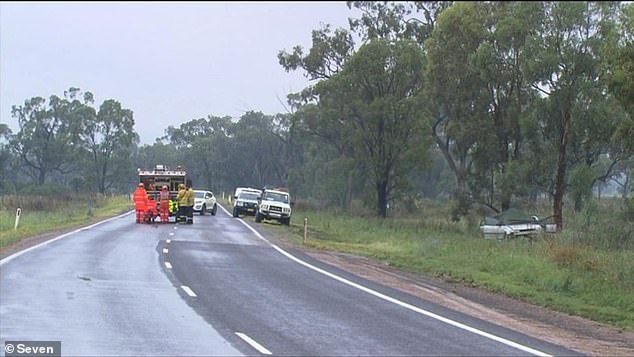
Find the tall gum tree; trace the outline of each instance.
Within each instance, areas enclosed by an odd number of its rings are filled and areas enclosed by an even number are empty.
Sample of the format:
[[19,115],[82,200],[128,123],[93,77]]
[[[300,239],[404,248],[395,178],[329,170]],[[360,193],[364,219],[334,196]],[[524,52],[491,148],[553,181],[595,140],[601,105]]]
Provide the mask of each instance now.
[[420,139],[424,120],[418,97],[424,85],[424,55],[420,47],[413,41],[402,40],[393,42],[377,39],[365,44],[350,58],[341,72],[329,79],[316,84],[315,92],[318,96],[320,110],[327,112],[335,108],[334,113],[342,113],[343,115],[323,116],[322,120],[338,120],[339,128],[355,149],[355,159],[365,161],[369,167],[376,195],[376,209],[379,216],[386,217],[388,204],[398,190],[403,188],[406,175],[422,156],[426,146]]

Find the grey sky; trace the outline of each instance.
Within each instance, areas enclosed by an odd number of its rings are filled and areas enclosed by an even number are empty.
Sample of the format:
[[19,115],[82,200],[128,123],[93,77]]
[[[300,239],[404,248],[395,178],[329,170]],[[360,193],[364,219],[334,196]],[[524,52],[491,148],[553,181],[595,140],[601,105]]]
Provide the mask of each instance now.
[[285,111],[277,99],[285,100],[287,94],[303,88],[309,83],[300,72],[286,73],[277,61],[277,52],[298,45],[310,47],[312,30],[327,22],[335,27],[347,27],[347,17],[354,15],[344,2],[254,3],[238,2],[182,3],[17,3],[1,2],[0,7],[0,121],[17,131],[17,121],[11,117],[11,106],[22,104],[25,99],[36,96],[63,95],[64,90],[72,86],[91,91],[95,96],[97,106],[106,99],[113,98],[134,111],[137,131],[144,145],[163,135],[168,125],[177,126],[192,119],[213,115],[238,117],[248,110],[260,110],[269,114]]

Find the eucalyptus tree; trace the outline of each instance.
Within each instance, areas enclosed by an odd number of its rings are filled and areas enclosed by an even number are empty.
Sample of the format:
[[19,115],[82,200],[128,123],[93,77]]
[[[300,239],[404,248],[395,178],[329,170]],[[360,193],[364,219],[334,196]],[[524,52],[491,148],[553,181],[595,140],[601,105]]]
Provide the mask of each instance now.
[[387,205],[393,197],[406,183],[406,175],[421,158],[426,150],[426,145],[421,142],[424,114],[419,105],[420,101],[418,97],[424,84],[424,53],[414,41],[399,41],[391,42],[377,38],[365,44],[350,58],[341,72],[329,79],[317,83],[315,90],[319,97],[318,105],[321,115],[319,125],[334,126],[338,127],[344,139],[354,147],[354,159],[366,162],[374,188],[377,213],[384,218],[387,214]]
[[481,70],[472,59],[485,40],[487,35],[485,26],[487,15],[483,8],[474,3],[456,3],[441,13],[432,35],[425,43],[427,54],[427,74],[429,81],[426,91],[426,96],[430,101],[430,110],[434,118],[430,127],[435,143],[442,153],[455,176],[456,184],[455,200],[459,203],[454,218],[465,212],[469,205],[471,193],[469,182],[477,173],[474,163],[474,156],[478,154],[485,158],[492,138],[487,119],[489,100],[485,82],[482,77]]
[[7,190],[9,186],[11,186],[14,175],[13,170],[11,170],[11,166],[14,160],[13,154],[11,152],[9,143],[12,133],[11,129],[6,125],[8,124],[0,123],[0,192],[3,192]]
[[[596,122],[610,119],[605,110],[610,107],[606,102],[605,81],[600,77],[604,42],[609,41],[614,19],[611,9],[614,3],[574,2],[543,2],[542,7],[543,16],[538,28],[538,35],[529,39],[527,51],[532,54],[531,60],[526,62],[526,70],[535,80],[531,86],[541,93],[545,107],[544,116],[537,118],[542,129],[542,139],[549,143],[557,154],[554,173],[553,212],[558,230],[563,228],[563,202],[567,186],[567,175],[570,168],[574,148],[583,137],[599,142],[605,140],[604,134],[599,137],[595,136]],[[587,115],[588,108],[602,112]]]
[[133,171],[132,160],[133,147],[137,145],[139,140],[134,128],[133,110],[123,108],[119,102],[113,99],[108,99],[101,104],[97,113],[92,107],[85,105],[77,105],[73,113],[82,127],[79,133],[83,146],[88,152],[90,170],[87,171],[87,176],[95,182],[98,192],[103,193],[114,185],[128,179]]
[[166,135],[164,139],[168,140],[180,153],[179,164],[185,166],[188,172],[195,180],[194,184],[200,186],[206,185],[208,189],[211,189],[217,181],[218,176],[222,173],[218,169],[216,164],[218,156],[219,145],[218,141],[229,134],[233,125],[230,116],[218,117],[210,115],[205,118],[196,119],[183,123],[177,128],[170,126],[166,129]]
[[[44,184],[48,176],[55,172],[67,174],[77,169],[76,160],[77,148],[80,147],[77,137],[77,125],[72,120],[72,106],[69,97],[77,89],[71,88],[62,99],[56,95],[50,96],[48,100],[42,97],[33,97],[24,101],[23,105],[12,105],[12,116],[18,120],[19,130],[12,138],[11,142],[12,150],[20,159],[23,164],[23,170],[39,184]],[[90,100],[88,93],[84,101]]]

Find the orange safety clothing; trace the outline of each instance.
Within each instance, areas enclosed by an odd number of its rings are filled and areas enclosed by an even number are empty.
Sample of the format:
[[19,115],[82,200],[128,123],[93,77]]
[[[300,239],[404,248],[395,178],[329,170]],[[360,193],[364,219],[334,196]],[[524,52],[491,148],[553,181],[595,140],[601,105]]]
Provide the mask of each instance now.
[[144,187],[140,184],[138,189],[134,193],[134,199],[137,217],[136,220],[137,223],[142,223],[145,219],[145,215],[147,208],[147,193]]
[[160,200],[160,208],[161,222],[164,223],[168,223],[169,221],[170,204],[169,203],[170,197],[170,193],[167,188],[167,186],[163,186],[162,191],[161,191],[159,196]]

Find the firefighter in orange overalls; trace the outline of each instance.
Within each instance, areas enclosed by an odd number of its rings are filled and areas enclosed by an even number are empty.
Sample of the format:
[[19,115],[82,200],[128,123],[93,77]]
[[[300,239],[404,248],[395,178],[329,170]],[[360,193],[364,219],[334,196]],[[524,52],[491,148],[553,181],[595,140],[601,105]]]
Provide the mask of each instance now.
[[153,223],[155,219],[158,215],[157,208],[157,202],[152,198],[150,194],[148,194],[147,197],[147,223]]
[[147,193],[144,187],[144,183],[139,183],[137,190],[134,193],[134,199],[136,211],[136,223],[143,223],[145,220],[145,216],[147,208]]
[[164,223],[168,223],[169,221],[169,210],[170,202],[169,204],[170,197],[170,193],[168,189],[167,185],[163,185],[159,196],[160,198],[160,210],[161,222]]

